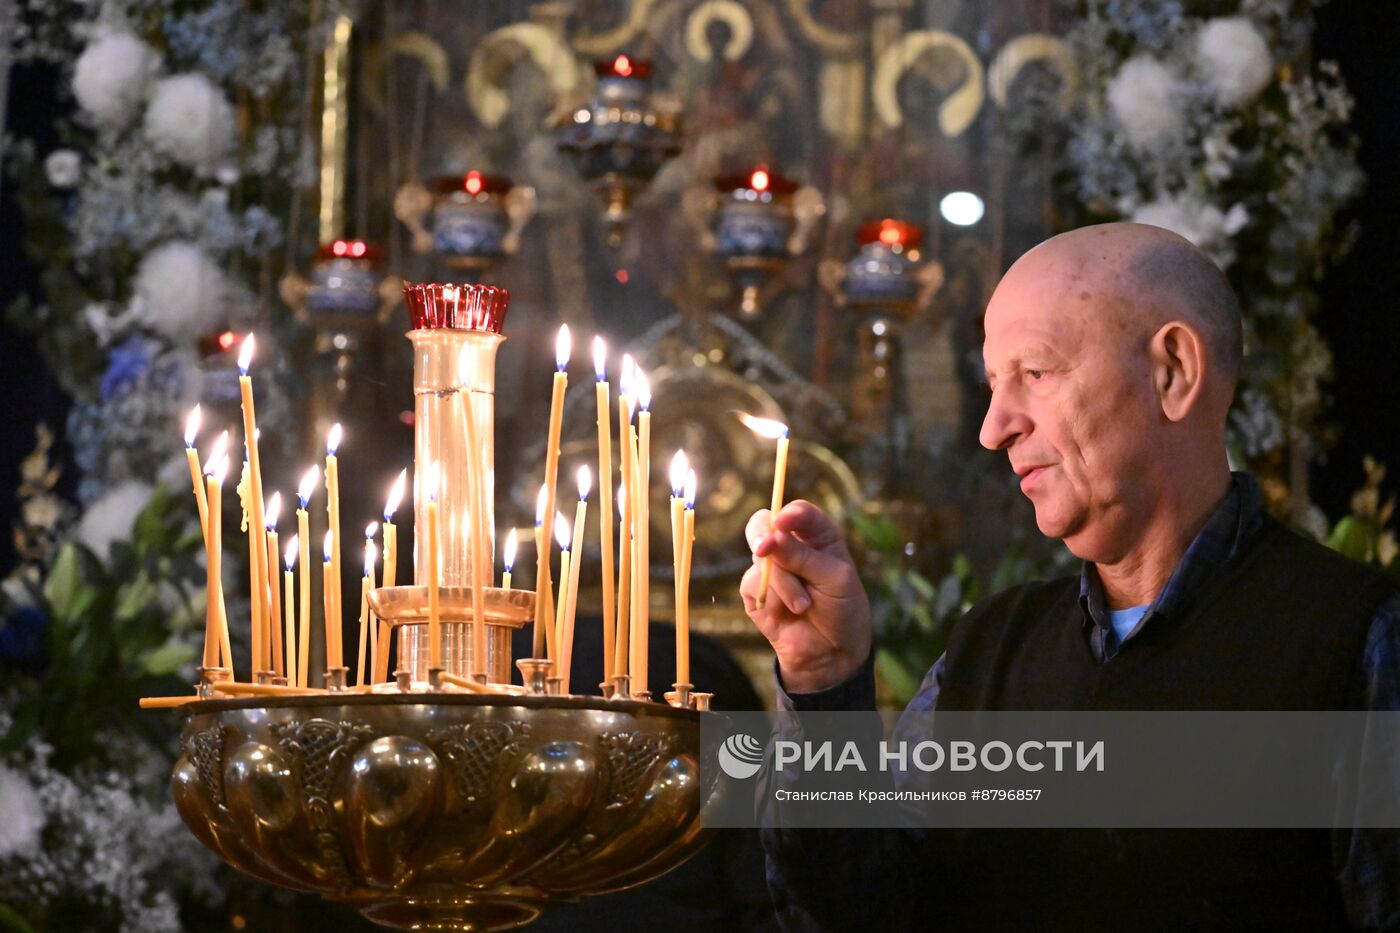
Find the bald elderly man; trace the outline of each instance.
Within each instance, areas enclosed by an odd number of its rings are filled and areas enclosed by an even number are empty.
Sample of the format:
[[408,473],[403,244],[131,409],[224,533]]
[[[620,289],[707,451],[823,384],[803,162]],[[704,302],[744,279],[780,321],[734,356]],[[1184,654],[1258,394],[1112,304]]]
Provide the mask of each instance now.
[[[1043,534],[1061,539],[1084,564],[1079,576],[1023,585],[981,601],[960,620],[908,710],[1283,710],[1400,709],[1400,596],[1383,576],[1296,535],[1261,511],[1256,482],[1227,465],[1224,426],[1241,367],[1241,319],[1237,300],[1219,268],[1186,240],[1157,227],[1109,223],[1056,236],[1023,255],[1004,276],[986,310],[983,354],[991,398],[979,438],[984,447],[1005,451]],[[928,831],[767,829],[763,835],[775,908],[786,929],[1091,930],[1400,929],[1400,839],[1391,831]],[[740,584],[746,610],[775,649],[778,708],[800,710],[872,709],[875,698],[869,605],[839,529],[813,505],[801,501],[752,517],[747,533],[756,561]],[[765,606],[757,608],[759,558],[775,562]]]

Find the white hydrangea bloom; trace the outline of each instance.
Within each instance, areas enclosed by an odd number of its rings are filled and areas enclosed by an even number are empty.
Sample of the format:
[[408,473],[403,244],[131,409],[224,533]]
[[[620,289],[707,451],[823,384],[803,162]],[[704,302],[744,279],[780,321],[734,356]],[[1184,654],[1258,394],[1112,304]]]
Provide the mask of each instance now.
[[21,774],[0,764],[0,814],[4,815],[0,822],[0,860],[32,851],[37,847],[45,819],[41,800],[30,782]]
[[1235,255],[1232,239],[1248,222],[1249,216],[1242,204],[1236,204],[1226,211],[1199,197],[1187,194],[1177,195],[1160,194],[1153,201],[1140,205],[1131,216],[1131,221],[1162,227],[1187,239],[1204,251],[1224,270],[1234,261]]
[[79,153],[71,149],[59,149],[52,152],[45,158],[44,167],[46,178],[53,187],[66,190],[76,187],[82,179],[82,161]]
[[186,241],[175,241],[158,246],[142,260],[135,278],[134,297],[130,312],[132,319],[178,344],[212,331],[221,323],[234,287],[224,272],[196,244]]
[[147,85],[159,68],[159,56],[150,46],[129,32],[117,31],[100,35],[88,45],[76,61],[73,79],[73,90],[80,107],[99,127],[109,130],[122,129],[134,115],[144,95]]
[[214,174],[234,146],[235,118],[233,109],[222,91],[201,73],[188,73],[162,79],[157,83],[145,116],[144,131],[154,147],[177,162],[203,174]]
[[1195,57],[1197,67],[1220,104],[1229,107],[1241,107],[1252,101],[1273,79],[1273,63],[1266,40],[1250,18],[1240,16],[1210,19],[1196,36]]
[[1180,88],[1178,80],[1163,63],[1148,55],[1139,55],[1128,60],[1107,86],[1107,97],[1110,108],[1131,144],[1138,149],[1149,149],[1172,141],[1180,136],[1184,126],[1184,118],[1178,99]]
[[149,502],[154,488],[147,483],[131,480],[113,487],[104,493],[87,509],[79,523],[76,533],[78,540],[105,561],[109,558],[112,545],[115,541],[129,539],[136,518]]

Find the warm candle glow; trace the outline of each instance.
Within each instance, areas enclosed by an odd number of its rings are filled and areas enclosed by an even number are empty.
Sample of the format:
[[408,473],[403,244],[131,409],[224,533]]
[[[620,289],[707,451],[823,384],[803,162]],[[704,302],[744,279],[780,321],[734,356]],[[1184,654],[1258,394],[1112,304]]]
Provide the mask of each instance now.
[[686,507],[688,509],[694,509],[696,503],[698,488],[697,477],[694,469],[688,469],[683,491]]
[[561,372],[567,369],[572,347],[569,327],[565,324],[560,326],[556,339],[555,347],[556,355],[556,367]]
[[320,467],[319,464],[311,466],[303,476],[298,488],[298,497],[301,508],[305,509],[320,479]]
[[548,499],[548,490],[546,486],[542,485],[537,496],[535,515],[535,524],[537,527],[542,526]]
[[590,469],[586,464],[579,467],[577,474],[577,481],[579,497],[581,501],[587,499],[592,488],[592,474]]
[[282,505],[282,499],[279,491],[274,493],[272,497],[269,501],[265,510],[264,523],[267,530],[271,531],[275,531],[277,527]]
[[627,396],[631,395],[636,370],[634,358],[629,354],[625,354],[622,361],[621,371],[619,379],[619,390],[620,394]]
[[652,398],[649,379],[639,366],[635,370],[635,392],[638,402],[638,406],[641,411],[649,411]]
[[391,522],[400,504],[406,488],[407,472],[405,467],[400,473],[392,485],[386,501],[383,516],[386,523]]
[[193,447],[198,433],[201,422],[201,406],[196,404],[187,417],[185,425],[184,440],[186,447]]
[[372,576],[377,556],[377,549],[373,542],[367,539],[365,548],[364,569],[364,576],[368,577]]
[[337,423],[333,425],[328,434],[326,448],[328,455],[334,456],[337,452],[343,437],[343,429],[341,423]]
[[[203,471],[206,475],[213,475],[214,469],[221,460],[225,461],[223,468],[226,472],[227,466],[227,451],[229,444],[229,431],[223,431],[216,440],[210,454],[205,463]],[[222,482],[222,474],[219,481]]]
[[518,545],[518,537],[517,530],[512,528],[507,535],[503,551],[503,557],[504,567],[507,572],[512,571],[516,556]]
[[424,493],[430,502],[436,502],[438,498],[439,493],[441,466],[439,461],[433,460],[425,474],[424,489]]
[[255,339],[253,334],[249,332],[244,341],[238,357],[237,364],[241,374],[246,376],[248,372],[255,348]]
[[752,431],[762,437],[774,440],[788,436],[789,432],[788,426],[775,420],[756,417],[740,411],[737,416],[742,423]]
[[328,530],[324,538],[323,549],[323,558],[325,563],[330,563],[332,557],[334,540],[333,537],[333,531]]
[[771,178],[768,172],[763,169],[757,169],[751,174],[750,181],[751,188],[757,191],[765,191],[769,186]]
[[597,381],[602,382],[606,380],[606,362],[607,350],[605,341],[600,336],[595,336],[592,346],[595,374]]
[[554,532],[556,541],[561,549],[568,550],[570,546],[571,538],[570,528],[566,519],[562,513],[556,513]]
[[295,567],[299,546],[299,535],[293,534],[289,540],[287,546],[284,551],[284,566],[286,570],[293,570]]
[[688,460],[683,450],[677,450],[670,465],[669,476],[673,497],[681,497],[689,468]]
[[205,473],[214,480],[217,485],[222,486],[228,470],[229,458],[225,455],[223,455],[206,467]]

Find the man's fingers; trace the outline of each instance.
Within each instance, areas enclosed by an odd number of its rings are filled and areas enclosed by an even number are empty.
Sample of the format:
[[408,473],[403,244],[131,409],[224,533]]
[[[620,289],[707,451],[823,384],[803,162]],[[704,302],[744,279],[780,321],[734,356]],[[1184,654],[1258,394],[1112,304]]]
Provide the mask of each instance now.
[[[764,606],[771,606],[776,599],[792,614],[799,615],[811,607],[811,598],[803,582],[788,571],[774,563],[770,573],[769,586]],[[763,560],[757,560],[745,573],[740,584],[740,594],[748,613],[756,612],[763,565]]]
[[847,566],[840,557],[819,550],[788,533],[780,530],[770,536],[771,548],[768,553],[775,564],[774,575],[780,568],[798,577],[819,589],[832,589],[845,579]]
[[747,522],[745,530],[745,536],[751,550],[755,550],[763,538],[767,536],[771,529],[771,521],[772,513],[767,509],[761,509],[754,513]]
[[[794,534],[804,542],[815,548],[825,548],[842,542],[843,538],[839,527],[819,508],[808,501],[799,499],[788,503],[780,510],[776,519],[776,526],[778,530]],[[755,515],[761,514],[768,515],[766,511]]]

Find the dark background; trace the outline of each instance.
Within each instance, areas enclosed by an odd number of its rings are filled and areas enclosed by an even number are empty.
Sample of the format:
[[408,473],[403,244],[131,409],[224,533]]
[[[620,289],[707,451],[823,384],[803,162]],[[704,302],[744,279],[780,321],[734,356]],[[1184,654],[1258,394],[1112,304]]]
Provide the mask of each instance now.
[[[1400,73],[1393,50],[1400,46],[1400,15],[1388,4],[1338,0],[1318,10],[1317,57],[1336,60],[1357,102],[1353,125],[1361,144],[1360,157],[1368,188],[1344,217],[1359,224],[1360,234],[1354,250],[1322,283],[1323,309],[1317,322],[1335,354],[1337,377],[1329,389],[1334,401],[1330,417],[1339,429],[1339,441],[1312,471],[1312,495],[1331,519],[1339,517],[1362,478],[1361,459],[1368,452],[1400,472],[1400,393],[1395,386],[1400,335],[1400,241],[1393,228],[1400,213],[1400,177],[1391,161],[1400,150]],[[38,356],[32,340],[0,321],[0,576],[11,568],[15,555],[9,530],[15,519],[19,461],[33,447],[35,422],[45,420],[62,435],[68,402]],[[34,138],[42,154],[58,145],[50,126],[57,103],[55,72],[44,68],[16,68],[11,77],[9,127],[14,136]],[[37,273],[22,255],[22,220],[13,199],[13,184],[5,183],[0,194],[0,308],[22,292],[36,293]],[[71,491],[73,479],[71,464],[59,491]]]

